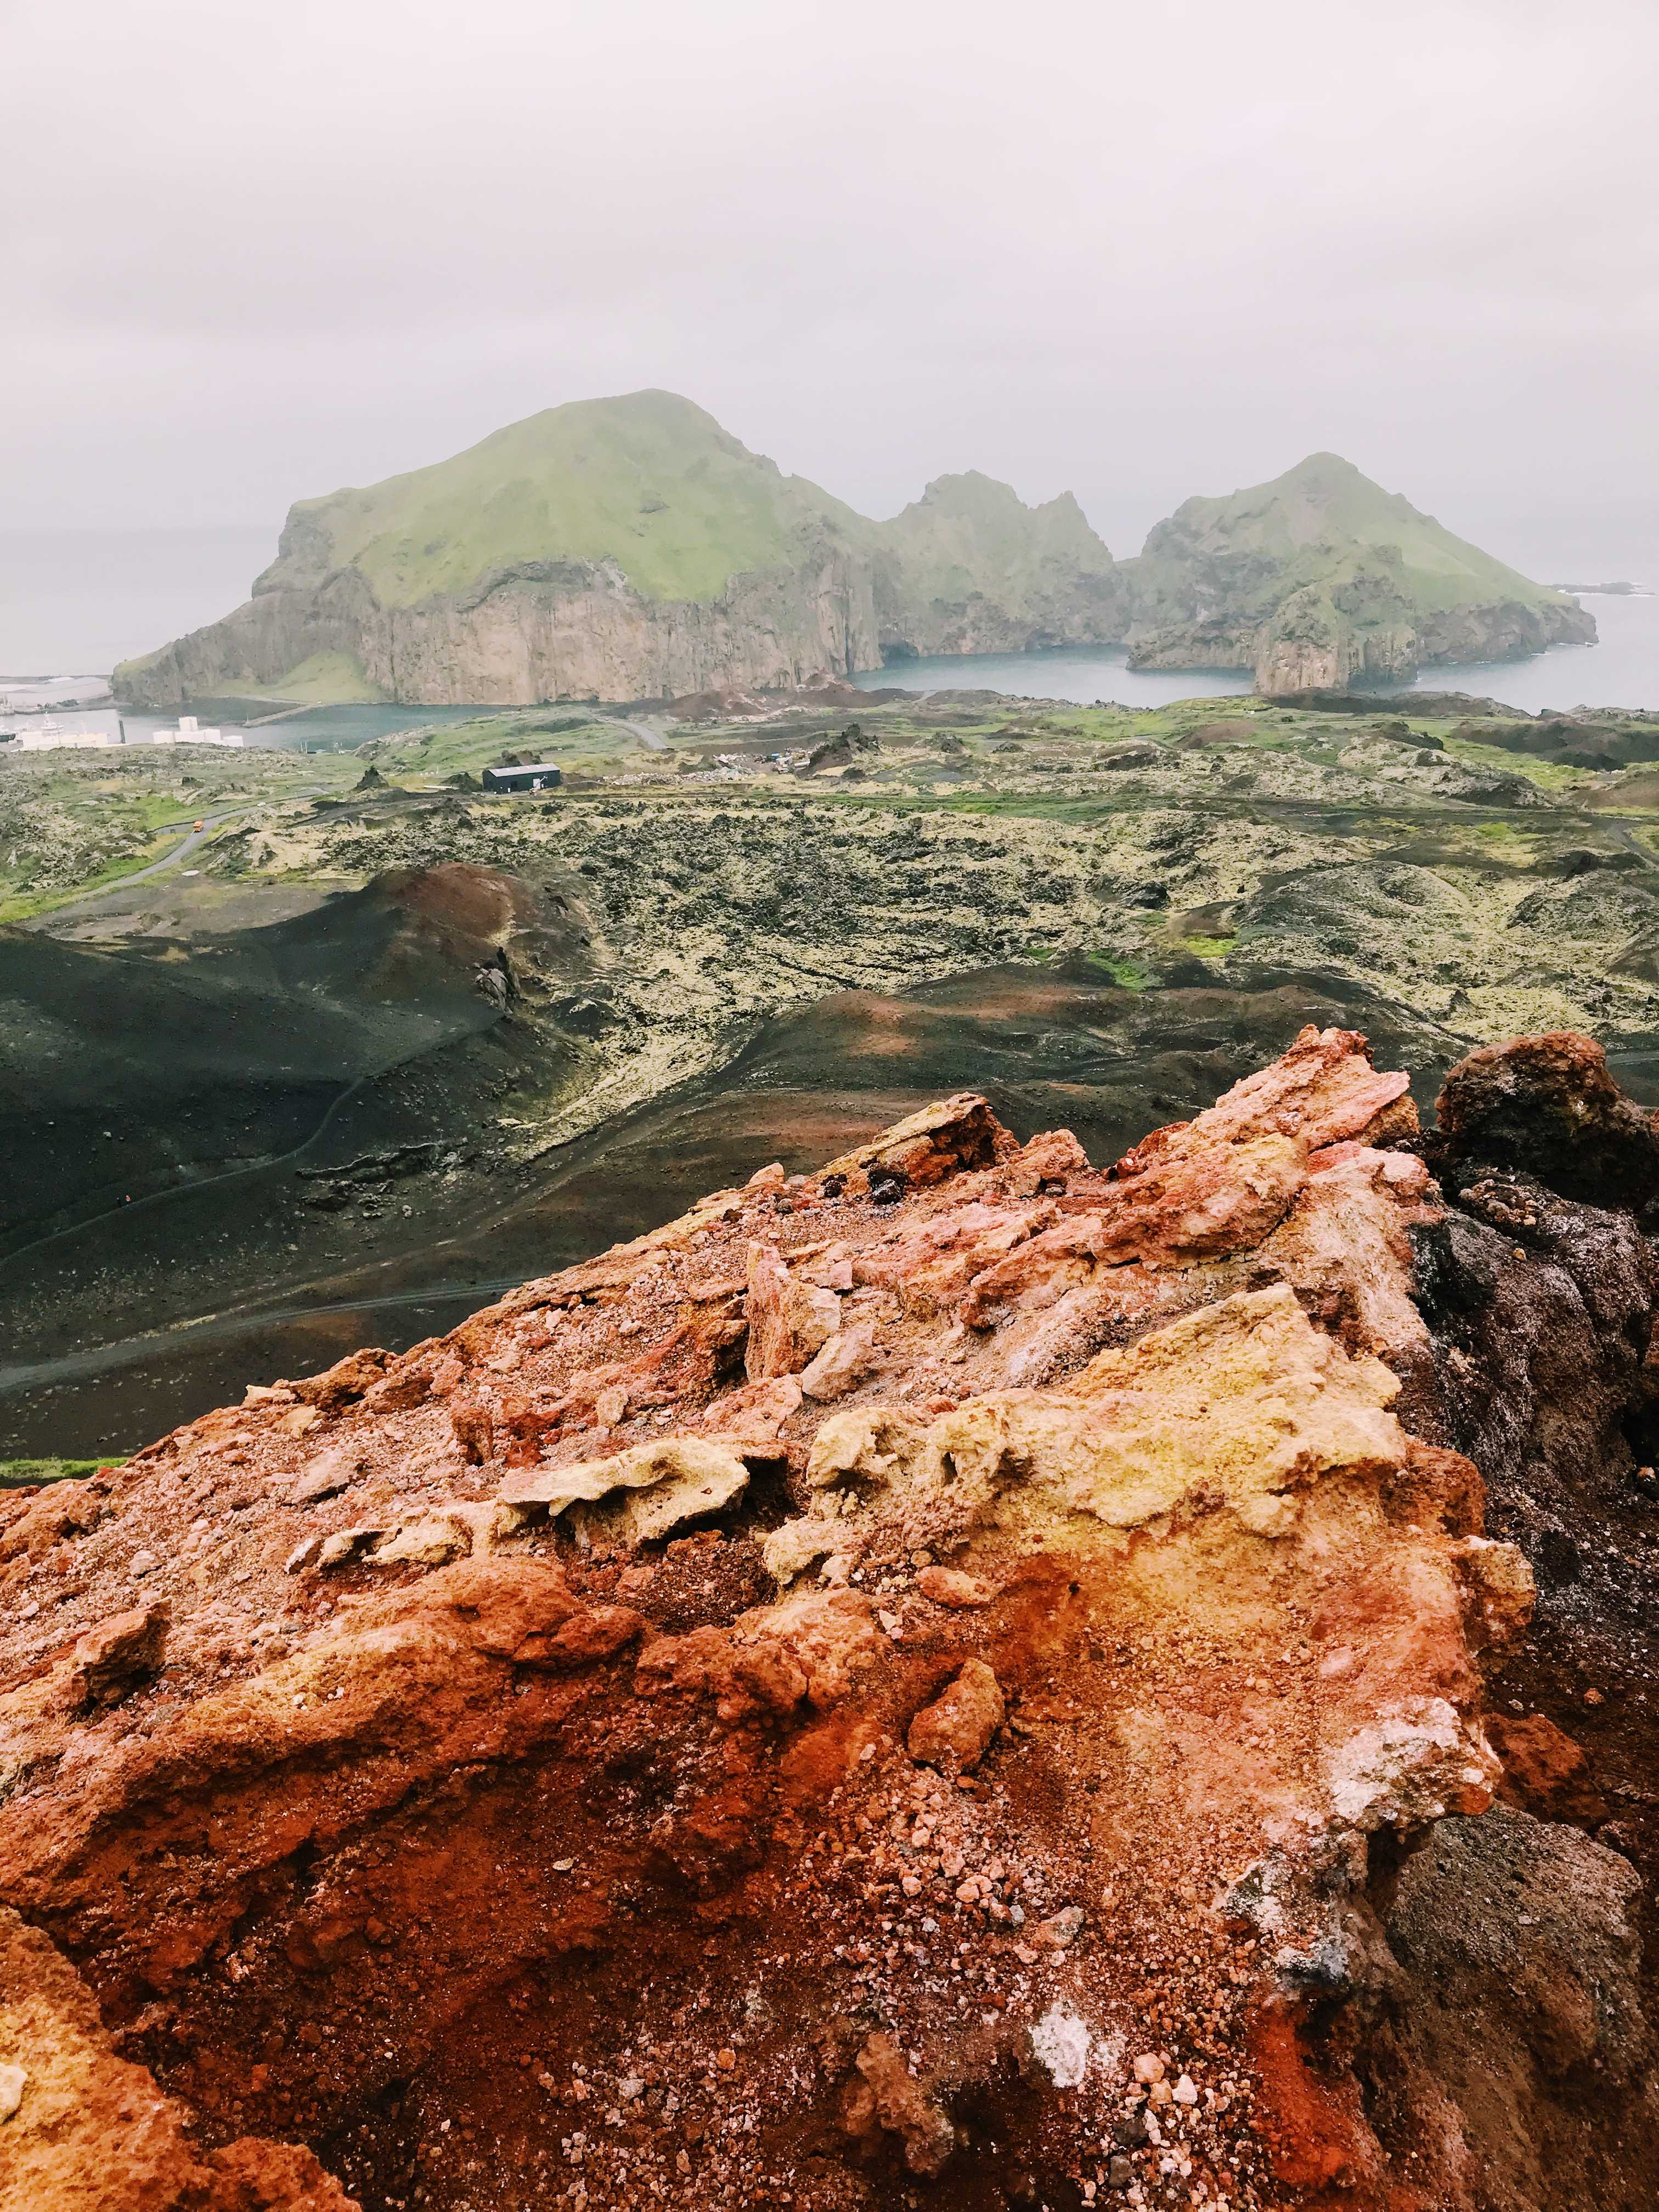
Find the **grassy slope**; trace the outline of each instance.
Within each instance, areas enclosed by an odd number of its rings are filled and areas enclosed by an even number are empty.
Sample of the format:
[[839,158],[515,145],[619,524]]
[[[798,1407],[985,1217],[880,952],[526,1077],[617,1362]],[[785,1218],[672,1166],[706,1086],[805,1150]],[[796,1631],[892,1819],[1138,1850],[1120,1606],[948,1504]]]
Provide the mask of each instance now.
[[905,590],[915,599],[960,605],[978,592],[994,596],[1012,611],[1022,611],[1036,594],[1077,574],[1110,575],[1113,559],[1069,493],[1036,507],[1027,507],[1010,487],[975,471],[939,478],[893,521],[881,527],[884,540],[898,561]]
[[1270,597],[1281,597],[1285,587],[1336,578],[1365,558],[1398,549],[1400,584],[1407,597],[1426,611],[1512,599],[1531,605],[1559,602],[1560,595],[1537,585],[1416,510],[1402,495],[1388,493],[1339,456],[1318,453],[1278,478],[1222,498],[1191,498],[1150,534],[1137,570],[1142,587],[1191,597],[1184,580],[1193,562],[1271,562],[1279,572]]
[[[1356,621],[1396,621],[1403,603],[1422,611],[1511,599],[1534,604],[1559,599],[1448,532],[1333,454],[1316,454],[1274,482],[1218,499],[1191,499],[1152,532],[1139,560],[1117,567],[1070,495],[1028,508],[1010,488],[975,471],[939,479],[891,522],[875,523],[743,447],[703,410],[673,393],[649,391],[546,410],[432,467],[295,505],[278,560],[260,583],[316,586],[332,570],[355,564],[385,606],[410,607],[438,592],[465,592],[499,568],[538,562],[614,561],[638,592],[656,601],[713,602],[738,574],[791,569],[826,538],[874,567],[881,587],[906,606],[963,607],[980,593],[1015,616],[1038,615],[1078,587],[1131,577],[1142,619],[1190,622],[1198,608],[1259,623],[1302,586],[1316,585]],[[318,653],[280,679],[284,696],[316,702],[365,700],[377,696],[349,653]]]
[[284,674],[276,686],[286,699],[299,704],[351,704],[380,702],[386,695],[369,680],[356,656],[342,652],[314,654]]
[[100,1467],[121,1465],[124,1455],[115,1454],[104,1460],[77,1460],[58,1457],[0,1460],[0,1488],[39,1485],[52,1481],[82,1478],[98,1471]]
[[349,489],[296,506],[293,517],[325,530],[335,565],[356,564],[385,605],[410,606],[436,592],[464,590],[493,568],[531,562],[615,560],[641,593],[658,600],[713,601],[734,574],[788,566],[799,557],[803,533],[824,525],[860,541],[871,526],[805,479],[784,477],[770,461],[750,453],[701,409],[670,392],[646,392],[609,399],[570,403],[506,428],[453,458],[362,490]]

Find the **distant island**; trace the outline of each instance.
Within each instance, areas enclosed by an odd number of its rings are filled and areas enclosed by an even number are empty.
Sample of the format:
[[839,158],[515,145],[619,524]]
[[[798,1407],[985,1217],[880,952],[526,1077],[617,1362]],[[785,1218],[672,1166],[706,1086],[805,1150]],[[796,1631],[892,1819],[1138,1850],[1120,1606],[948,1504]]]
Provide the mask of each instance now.
[[1597,583],[1564,584],[1554,587],[1559,591],[1568,593],[1607,596],[1650,596],[1647,587],[1629,580],[1618,580]]
[[1133,667],[1245,671],[1270,696],[1413,678],[1421,665],[1522,657],[1557,642],[1595,642],[1595,620],[1570,595],[1532,583],[1329,454],[1315,454],[1273,482],[1219,499],[1192,498],[1152,532],[1139,558],[1115,562],[1070,494],[1028,507],[1010,488],[975,471],[941,477],[892,521],[875,522],[746,448],[688,399],[653,390],[547,410],[428,468],[296,504],[246,605],[113,672],[116,694],[132,706],[167,708],[250,690],[295,702],[531,704],[566,699],[666,699],[727,685],[791,689],[824,674],[846,677],[920,656],[1094,645],[1126,646]]

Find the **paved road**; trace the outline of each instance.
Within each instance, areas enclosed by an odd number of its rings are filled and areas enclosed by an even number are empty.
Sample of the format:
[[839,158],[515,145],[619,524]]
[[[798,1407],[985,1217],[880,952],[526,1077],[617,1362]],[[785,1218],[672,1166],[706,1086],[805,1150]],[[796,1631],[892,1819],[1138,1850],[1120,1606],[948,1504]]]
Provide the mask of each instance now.
[[[37,919],[52,921],[90,908],[125,890],[131,885],[176,867],[219,827],[255,810],[257,803],[204,817],[201,830],[191,829],[179,846],[158,860],[123,877],[97,890],[69,902]],[[326,792],[331,787],[320,785],[291,794],[298,799]]]
[[175,867],[209,837],[218,826],[252,809],[243,808],[203,818],[203,828],[191,830],[178,847],[158,860],[118,878],[103,888],[50,910],[51,920],[91,907],[126,890],[130,885]]
[[619,716],[612,718],[622,726],[635,733],[648,748],[659,750],[669,749],[667,739],[646,724]]

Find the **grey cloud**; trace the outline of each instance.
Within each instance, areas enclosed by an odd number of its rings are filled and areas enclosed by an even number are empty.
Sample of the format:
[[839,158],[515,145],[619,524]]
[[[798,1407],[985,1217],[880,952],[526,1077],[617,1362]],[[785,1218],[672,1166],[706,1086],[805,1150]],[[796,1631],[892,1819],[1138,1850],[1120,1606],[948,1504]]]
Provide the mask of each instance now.
[[112,523],[275,520],[292,498],[430,460],[539,405],[651,383],[687,391],[748,442],[872,512],[890,512],[942,469],[978,465],[1037,498],[1069,485],[1120,551],[1188,492],[1230,489],[1331,445],[1457,527],[1535,568],[1591,514],[1626,534],[1659,507],[1659,443],[1649,390],[1659,325],[1659,244],[1647,153],[1659,20],[1647,0],[1612,0],[1591,18],[1524,0],[1272,0],[1093,5],[678,0],[293,0],[279,12],[223,0],[29,0],[0,16],[11,107],[3,293],[15,311],[0,372],[0,457],[12,520]]

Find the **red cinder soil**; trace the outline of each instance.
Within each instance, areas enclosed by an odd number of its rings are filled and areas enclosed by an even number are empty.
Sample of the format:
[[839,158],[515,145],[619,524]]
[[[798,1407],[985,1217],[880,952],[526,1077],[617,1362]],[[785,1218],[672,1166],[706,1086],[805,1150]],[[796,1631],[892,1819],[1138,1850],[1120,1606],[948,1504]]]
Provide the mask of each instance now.
[[[1651,1620],[1646,1464],[1655,1269],[1641,1224],[1595,1177],[1645,1141],[1583,1039],[1478,1071],[1432,1139],[1354,1034],[1312,1031],[1212,1109],[1101,1170],[1063,1131],[1020,1145],[975,1097],[951,1098],[807,1178],[768,1168],[654,1234],[517,1291],[441,1340],[249,1393],[91,1480],[7,1497],[0,1531],[0,2208],[519,2212],[519,2207],[1256,2206],[1638,2208],[1659,2196],[1659,2101],[1642,1951]],[[1532,1080],[1553,1127],[1587,1085],[1599,1128],[1558,1194],[1513,1095]]]

